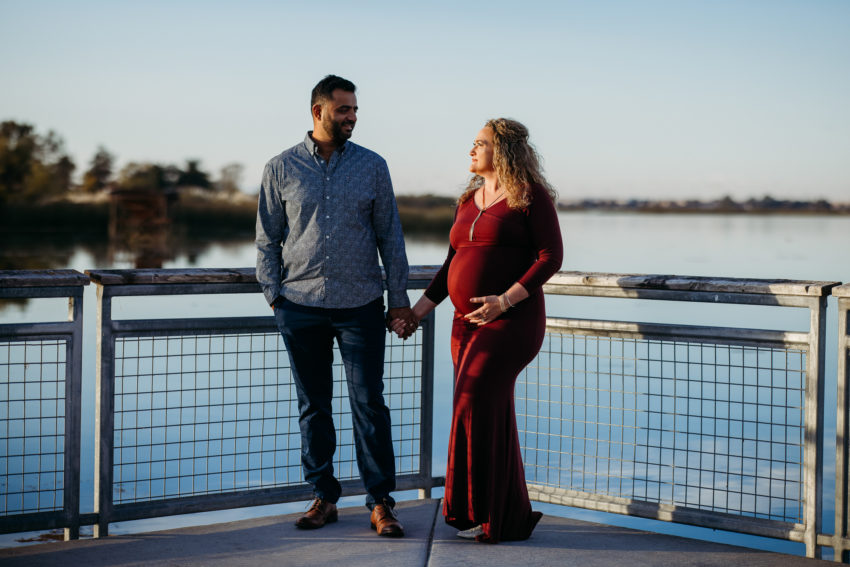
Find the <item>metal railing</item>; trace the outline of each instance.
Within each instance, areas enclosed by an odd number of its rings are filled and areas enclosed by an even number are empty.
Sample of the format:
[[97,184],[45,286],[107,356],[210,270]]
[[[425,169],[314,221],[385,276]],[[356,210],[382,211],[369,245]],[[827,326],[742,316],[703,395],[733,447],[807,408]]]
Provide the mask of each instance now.
[[832,289],[832,294],[837,298],[838,308],[838,353],[837,376],[837,404],[838,408],[836,428],[836,483],[835,506],[835,535],[824,545],[832,545],[836,561],[850,562],[850,503],[847,499],[850,495],[850,363],[850,319],[847,314],[850,310],[850,283]]
[[46,272],[0,271],[0,300],[25,300],[45,298],[69,298],[68,321],[14,323],[0,324],[0,532],[10,532],[43,529],[63,528],[66,540],[79,537],[80,517],[79,513],[82,331],[83,288],[90,282],[87,277],[75,270],[55,270]]
[[809,556],[820,556],[824,395],[823,373],[826,297],[836,282],[777,281],[561,272],[544,287],[546,294],[580,296],[796,307],[809,310],[810,328],[807,332],[670,324],[549,318],[545,347],[517,383],[517,411],[529,490],[534,500],[803,542]]
[[[309,499],[313,490],[302,480],[297,403],[285,347],[272,317],[226,317],[117,320],[112,316],[113,297],[142,296],[257,293],[259,288],[251,269],[237,270],[94,270],[87,272],[97,287],[98,303],[97,394],[96,422],[99,439],[95,452],[95,537],[107,535],[110,522]],[[432,476],[433,350],[433,318],[428,319],[411,341],[389,340],[385,365],[385,397],[390,408],[396,457],[397,490],[419,489],[425,495],[442,481]],[[334,400],[337,435],[335,474],[348,494],[363,493],[355,461],[354,441],[342,367],[338,362],[335,366]],[[413,273],[410,281],[414,288],[424,282]]]
[[[549,317],[544,349],[517,381],[517,415],[530,494],[535,500],[803,542],[808,556],[820,556],[822,546],[834,547],[837,560],[848,561],[848,376],[850,287],[834,283],[621,275],[561,272],[543,288],[552,299],[559,295],[800,308],[809,312],[809,329],[798,331]],[[296,404],[285,351],[272,317],[177,317],[161,319],[115,319],[112,314],[113,298],[259,292],[252,270],[97,270],[87,273],[97,287],[95,512],[80,515],[80,394],[82,289],[90,279],[76,272],[20,273],[0,272],[0,297],[71,297],[69,322],[0,324],[0,469],[0,532],[65,528],[67,538],[78,537],[80,525],[95,525],[95,536],[107,535],[109,522],[308,499],[311,491],[301,477]],[[387,342],[385,395],[391,410],[400,489],[419,489],[424,496],[444,479],[432,475],[434,319],[430,317],[411,340]],[[829,291],[839,299],[838,424],[835,535],[822,533],[825,316]],[[334,405],[339,438],[335,466],[347,493],[360,493],[341,367],[337,367]],[[410,289],[425,287],[436,271],[432,266],[411,269]]]

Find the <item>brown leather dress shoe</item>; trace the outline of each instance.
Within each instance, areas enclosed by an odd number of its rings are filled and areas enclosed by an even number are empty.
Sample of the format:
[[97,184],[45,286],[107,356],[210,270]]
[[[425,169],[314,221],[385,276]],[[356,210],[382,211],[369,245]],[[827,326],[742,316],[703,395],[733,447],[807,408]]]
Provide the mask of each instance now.
[[338,514],[336,504],[317,498],[313,502],[309,510],[303,515],[297,519],[295,523],[296,527],[303,529],[317,529],[322,527],[327,523],[337,522]]
[[376,530],[377,534],[381,536],[392,537],[404,537],[404,531],[403,527],[396,517],[392,508],[385,503],[381,503],[374,506],[370,519],[372,528]]

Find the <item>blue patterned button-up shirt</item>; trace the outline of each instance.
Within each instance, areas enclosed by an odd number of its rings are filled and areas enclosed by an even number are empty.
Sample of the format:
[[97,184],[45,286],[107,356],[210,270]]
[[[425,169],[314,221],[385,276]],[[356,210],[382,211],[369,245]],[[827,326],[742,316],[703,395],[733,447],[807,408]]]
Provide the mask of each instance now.
[[376,153],[348,141],[333,153],[329,161],[322,160],[309,132],[304,141],[271,159],[265,166],[259,198],[256,231],[257,261],[256,276],[270,305],[280,296],[300,305],[329,308],[349,308],[364,305],[383,295],[382,277],[378,259],[379,252],[387,274],[388,308],[409,306],[407,294],[408,267],[402,231],[386,161]]

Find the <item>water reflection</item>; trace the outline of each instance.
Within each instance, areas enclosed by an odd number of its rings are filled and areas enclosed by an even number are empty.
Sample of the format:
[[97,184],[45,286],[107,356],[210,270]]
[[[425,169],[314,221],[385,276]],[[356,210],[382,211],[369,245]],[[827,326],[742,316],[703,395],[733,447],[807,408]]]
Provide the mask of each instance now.
[[[81,270],[95,268],[161,268],[179,258],[188,266],[199,265],[205,253],[212,247],[251,244],[254,237],[253,222],[249,219],[244,222],[216,222],[214,218],[208,222],[187,221],[179,217],[181,209],[168,205],[165,201],[152,202],[147,197],[135,195],[120,207],[114,202],[108,219],[93,218],[87,223],[74,222],[66,224],[38,225],[26,222],[21,225],[0,227],[0,270],[39,270],[69,268]],[[23,311],[28,304],[28,299],[0,299],[0,313],[13,307]],[[76,265],[80,256],[87,257],[84,265]]]
[[164,261],[172,258],[171,231],[172,225],[169,211],[171,203],[175,200],[177,194],[143,189],[128,189],[124,190],[113,190],[110,196],[109,249],[110,263],[114,263],[117,255],[128,254],[134,268],[162,268]]

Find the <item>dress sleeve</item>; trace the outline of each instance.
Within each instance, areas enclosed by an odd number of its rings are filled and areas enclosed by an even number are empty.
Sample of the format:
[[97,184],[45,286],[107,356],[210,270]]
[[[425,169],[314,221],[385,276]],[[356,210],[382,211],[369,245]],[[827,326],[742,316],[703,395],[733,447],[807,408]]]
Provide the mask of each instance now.
[[456,251],[450,244],[445,262],[444,263],[424,292],[424,294],[428,299],[437,304],[443,301],[448,295],[448,270]]
[[544,189],[538,186],[534,190],[532,203],[528,208],[527,216],[530,233],[531,245],[535,251],[537,259],[518,281],[530,294],[537,292],[549,278],[559,270],[562,264],[563,256],[563,245],[557,213],[554,204]]

